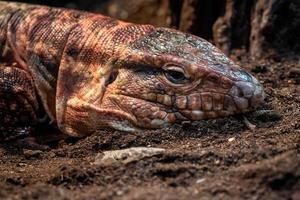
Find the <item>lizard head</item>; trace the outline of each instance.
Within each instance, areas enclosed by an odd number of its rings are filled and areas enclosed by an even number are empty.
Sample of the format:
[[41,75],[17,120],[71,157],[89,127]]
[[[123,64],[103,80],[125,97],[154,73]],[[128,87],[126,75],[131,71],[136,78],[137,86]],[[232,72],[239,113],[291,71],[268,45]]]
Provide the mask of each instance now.
[[118,70],[113,76],[111,83],[107,87],[103,100],[102,106],[113,109],[117,108],[124,113],[125,119],[111,123],[110,125],[117,129],[130,131],[140,127],[145,128],[160,128],[172,123],[222,117],[250,111],[254,109],[263,102],[264,96],[263,90],[257,79],[235,64],[217,48],[205,40],[198,37],[170,29],[161,28],[157,28],[149,34],[138,40],[131,43],[130,47],[126,52],[126,58],[116,63]]

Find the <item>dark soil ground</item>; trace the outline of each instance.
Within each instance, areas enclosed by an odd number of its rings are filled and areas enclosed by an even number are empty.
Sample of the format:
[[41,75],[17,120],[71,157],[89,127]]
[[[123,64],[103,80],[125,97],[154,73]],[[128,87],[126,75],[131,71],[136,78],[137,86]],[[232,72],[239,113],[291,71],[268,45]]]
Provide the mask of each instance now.
[[[296,57],[287,59],[278,55],[262,61],[253,61],[236,53],[233,58],[245,68],[252,72],[263,84],[267,94],[266,103],[258,110],[275,110],[265,113],[260,112],[245,114],[249,121],[257,127],[253,130],[247,128],[241,116],[215,120],[204,121],[190,125],[176,125],[167,129],[152,131],[145,131],[132,134],[122,132],[106,130],[81,140],[71,139],[47,143],[53,147],[50,151],[31,151],[17,147],[14,143],[0,144],[0,199],[197,199],[300,199],[300,68],[300,59]],[[97,153],[109,150],[121,149],[140,146],[166,148],[166,153],[123,165],[103,166],[93,164]]]

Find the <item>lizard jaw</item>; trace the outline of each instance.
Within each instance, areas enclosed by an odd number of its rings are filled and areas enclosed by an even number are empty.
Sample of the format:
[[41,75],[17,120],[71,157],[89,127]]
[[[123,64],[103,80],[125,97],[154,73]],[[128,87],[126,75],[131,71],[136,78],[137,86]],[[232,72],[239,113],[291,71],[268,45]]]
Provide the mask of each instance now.
[[195,101],[195,95],[191,96],[192,95],[187,96],[184,101],[180,100],[177,106],[183,108],[180,112],[187,118],[192,120],[192,121],[222,117],[224,117],[236,114],[248,112],[253,110],[263,102],[265,97],[265,93],[260,85],[256,79],[254,82],[245,82],[243,81],[235,82],[227,94],[224,94],[212,92],[208,92],[200,93]]
[[[110,126],[116,129],[129,132],[135,131],[141,128],[160,128],[165,127],[173,123],[176,123],[184,121],[194,121],[229,116],[235,114],[248,112],[254,109],[263,102],[265,96],[262,88],[257,81],[251,82],[246,82],[240,81],[234,83],[228,93],[208,92],[201,92],[184,96],[177,96],[171,97],[167,95],[162,96],[157,95],[155,102],[153,98],[153,94],[149,95],[144,95],[142,99],[133,96],[117,95],[113,98],[115,103],[117,102],[118,108],[125,116],[129,117],[126,121],[126,123],[122,121],[117,121],[110,123]],[[151,100],[145,98],[151,95]]]

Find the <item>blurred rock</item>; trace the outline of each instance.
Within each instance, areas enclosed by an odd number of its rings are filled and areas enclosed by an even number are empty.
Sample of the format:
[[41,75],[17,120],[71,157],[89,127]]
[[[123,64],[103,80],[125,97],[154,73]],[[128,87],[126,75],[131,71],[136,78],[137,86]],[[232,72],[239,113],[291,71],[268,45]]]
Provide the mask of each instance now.
[[168,27],[170,24],[169,0],[149,0],[145,1],[141,0],[121,0],[123,1],[115,0],[110,0],[103,6],[98,8],[97,11],[118,19],[130,22],[141,24],[150,24],[158,26],[163,26]]
[[161,154],[166,151],[164,150],[166,149],[158,148],[137,147],[133,147],[131,148],[119,150],[106,151],[102,153],[97,154],[95,158],[94,164],[99,165],[104,165],[125,164],[140,160],[147,157],[150,157]]
[[253,57],[261,57],[265,54],[273,50],[276,51],[300,51],[300,37],[299,39],[300,31],[300,0],[258,0],[255,5],[252,15],[250,43],[250,52]]
[[232,49],[248,46],[250,30],[250,12],[252,5],[252,1],[248,1],[228,0],[226,3],[224,12],[223,16],[220,16],[213,25],[213,39],[216,46],[223,50],[225,54],[229,54]]
[[24,148],[23,153],[25,157],[26,158],[28,159],[39,158],[43,152],[40,150],[35,150],[25,149]]
[[300,33],[300,0],[259,0],[253,1],[227,0],[224,14],[217,19],[213,27],[213,35],[214,43],[228,55],[232,49],[246,47],[250,53],[252,57],[259,58],[264,57],[277,52],[300,52],[300,41],[299,37]]

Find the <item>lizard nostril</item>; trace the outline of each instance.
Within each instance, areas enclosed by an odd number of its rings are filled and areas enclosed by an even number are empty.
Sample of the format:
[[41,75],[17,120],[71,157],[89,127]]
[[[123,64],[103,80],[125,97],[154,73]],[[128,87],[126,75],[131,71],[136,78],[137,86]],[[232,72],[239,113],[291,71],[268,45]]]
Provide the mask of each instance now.
[[260,87],[253,83],[249,82],[239,81],[240,82],[236,82],[232,87],[229,92],[229,95],[233,98],[236,105],[239,111],[243,112],[246,111],[251,105],[251,107],[255,107],[255,105],[257,105],[262,102],[263,98],[263,94],[262,90],[258,90],[260,89]]
[[241,98],[245,96],[244,90],[242,88],[235,85],[230,89],[230,90],[229,94],[233,97],[237,97]]
[[240,88],[238,88],[237,91],[237,97],[244,97],[244,91]]
[[237,82],[236,85],[239,89],[239,93],[238,96],[240,97],[251,98],[253,95],[255,89],[255,85],[253,83],[247,82]]

